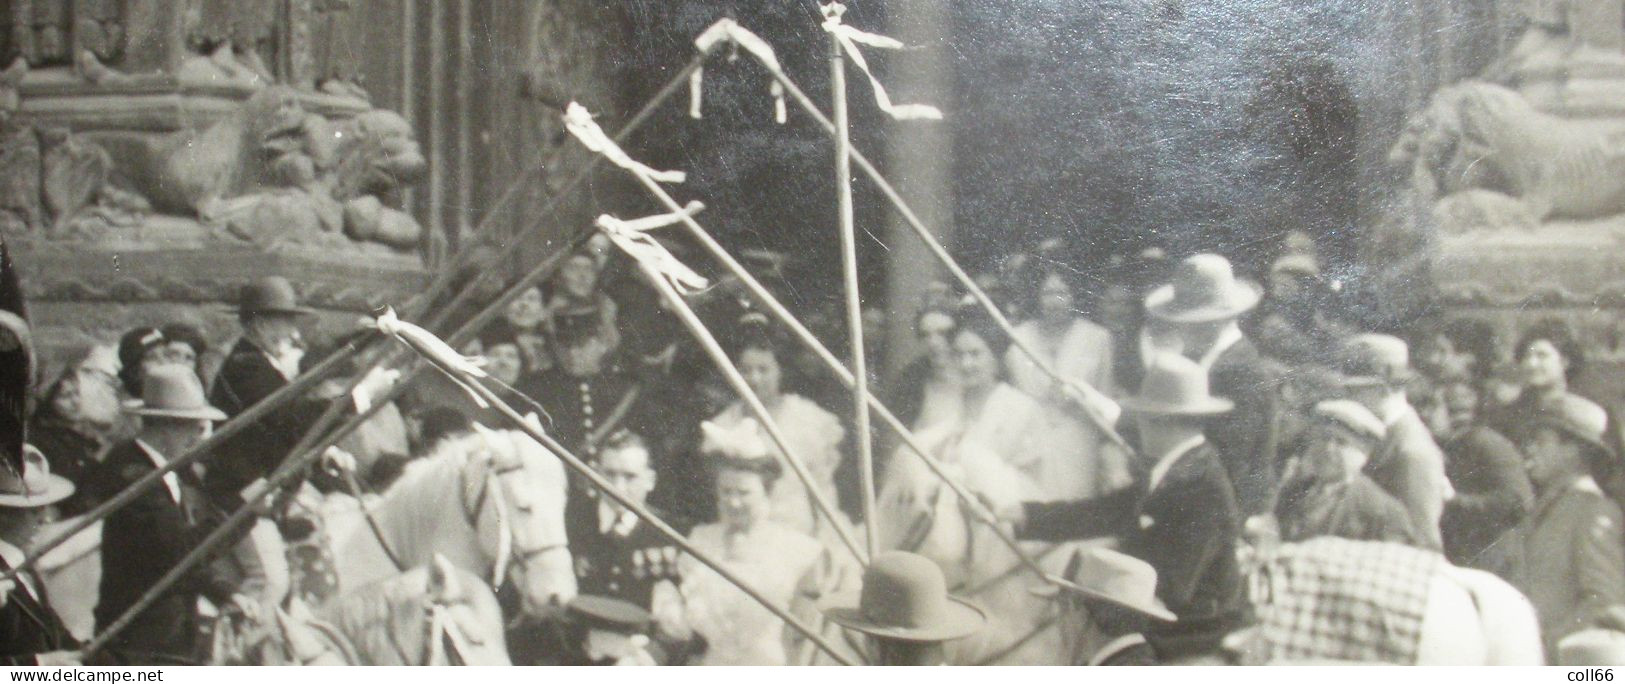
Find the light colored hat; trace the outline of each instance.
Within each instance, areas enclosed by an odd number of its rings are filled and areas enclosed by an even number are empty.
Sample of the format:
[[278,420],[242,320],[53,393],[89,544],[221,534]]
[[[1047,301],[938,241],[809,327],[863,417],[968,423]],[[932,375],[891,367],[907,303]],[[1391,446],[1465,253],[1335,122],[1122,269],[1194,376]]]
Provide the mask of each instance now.
[[1387,436],[1387,427],[1373,412],[1360,403],[1345,399],[1333,399],[1319,402],[1314,407],[1313,412],[1316,418],[1346,429],[1363,438],[1373,442],[1382,442]]
[[1366,333],[1352,337],[1348,345],[1344,368],[1343,385],[1351,387],[1382,385],[1399,385],[1411,379],[1414,374],[1410,367],[1408,344],[1393,335]]
[[1171,322],[1192,323],[1231,319],[1255,307],[1262,297],[1262,290],[1257,284],[1236,278],[1229,260],[1215,254],[1197,254],[1186,259],[1176,266],[1170,283],[1151,292],[1144,302],[1149,315]]
[[1559,641],[1557,645],[1558,656],[1556,664],[1564,666],[1608,666],[1625,665],[1625,632],[1603,628],[1591,628],[1572,633]]
[[1276,259],[1271,268],[1271,273],[1287,273],[1313,277],[1318,277],[1320,273],[1320,268],[1315,258],[1311,255],[1299,253],[1290,253]]
[[190,367],[172,364],[155,367],[148,370],[143,381],[143,398],[126,403],[126,410],[135,415],[165,418],[223,421],[227,419],[226,413],[208,403],[201,382]]
[[702,421],[702,452],[710,452],[733,458],[751,460],[769,457],[773,453],[764,435],[765,431],[754,417],[745,417],[728,428],[711,421]]
[[949,595],[941,569],[926,557],[903,551],[888,551],[875,556],[863,576],[861,593],[855,597],[849,595],[832,599],[819,607],[827,618],[844,627],[875,636],[907,641],[938,642],[966,637],[980,630],[987,620],[983,611],[970,603]]
[[23,449],[23,468],[20,476],[9,468],[0,468],[0,507],[21,508],[36,508],[50,505],[66,499],[75,492],[75,485],[63,477],[49,473],[49,464],[43,453],[31,445],[24,444]]
[[1033,589],[1034,595],[1054,597],[1064,590],[1079,593],[1091,599],[1102,600],[1163,621],[1174,622],[1178,618],[1156,597],[1157,573],[1153,566],[1142,560],[1114,550],[1100,547],[1085,547],[1075,551],[1062,575],[1045,575],[1051,584]]
[[1170,352],[1158,352],[1151,356],[1138,395],[1122,400],[1121,405],[1125,411],[1151,414],[1174,415],[1210,415],[1228,412],[1235,406],[1230,400],[1210,395],[1208,374],[1204,368],[1184,356]]

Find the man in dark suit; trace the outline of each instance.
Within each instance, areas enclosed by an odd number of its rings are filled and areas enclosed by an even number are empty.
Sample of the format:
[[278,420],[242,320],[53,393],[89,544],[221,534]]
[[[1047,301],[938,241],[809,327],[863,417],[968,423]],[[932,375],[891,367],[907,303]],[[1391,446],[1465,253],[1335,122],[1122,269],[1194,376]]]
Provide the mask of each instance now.
[[554,321],[554,346],[558,354],[557,364],[552,368],[523,382],[519,389],[543,408],[551,420],[547,427],[551,435],[578,456],[589,457],[595,454],[606,432],[637,411],[637,399],[631,379],[616,362],[616,349],[604,335],[597,315],[560,313]]
[[[42,580],[31,569],[22,573],[7,587],[0,587],[0,665],[80,665],[79,645],[50,606]],[[23,550],[31,545],[39,528],[47,519],[51,507],[74,494],[75,486],[65,479],[50,473],[47,460],[36,448],[25,445],[23,449],[23,466],[21,474],[0,466],[0,573],[20,566],[26,558]]]
[[[299,304],[290,282],[280,277],[267,277],[245,286],[239,295],[238,314],[244,333],[229,352],[216,377],[209,401],[228,417],[235,417],[293,381],[302,371],[304,349],[299,326],[301,320],[315,313]],[[265,482],[330,405],[329,399],[314,394],[289,401],[219,447],[218,454],[210,463],[203,484],[212,503],[222,511],[234,510],[263,490]],[[236,549],[235,560],[247,579],[245,584],[267,604],[274,604],[284,596],[289,584],[284,545],[273,523],[263,517],[241,534],[246,538]],[[371,398],[394,381],[394,371],[375,370],[351,392],[355,410],[365,409]]]
[[1090,499],[1050,502],[1030,502],[1002,512],[1022,538],[1057,542],[1111,536],[1118,538],[1122,552],[1151,564],[1158,577],[1156,596],[1177,616],[1178,622],[1150,626],[1146,635],[1156,652],[1166,661],[1185,661],[1215,654],[1224,635],[1238,627],[1243,616],[1243,586],[1235,547],[1242,521],[1225,469],[1203,431],[1209,419],[1232,409],[1230,400],[1209,395],[1206,372],[1195,361],[1167,352],[1152,355],[1138,395],[1123,401],[1122,408],[1136,417],[1141,456],[1149,469],[1148,477],[1134,486]]
[[1144,303],[1149,320],[1141,340],[1141,357],[1148,362],[1156,352],[1174,352],[1199,364],[1208,374],[1213,393],[1233,401],[1234,409],[1212,417],[1205,431],[1232,483],[1243,517],[1266,513],[1277,482],[1274,425],[1276,387],[1284,374],[1283,366],[1263,355],[1244,335],[1237,320],[1260,302],[1261,290],[1256,284],[1236,278],[1227,259],[1216,254],[1197,254],[1177,265],[1171,283],[1151,292]]
[[[161,486],[153,487],[129,505],[109,515],[103,523],[102,572],[98,605],[94,611],[98,634],[128,610],[199,543],[218,517],[201,491],[202,484],[191,468],[182,468],[165,476]],[[190,368],[171,365],[151,369],[144,381],[143,400],[130,410],[142,420],[137,437],[113,446],[99,467],[98,480],[104,493],[117,492],[195,446],[208,435],[213,422],[224,420],[226,415],[206,402],[202,386]],[[252,600],[237,593],[228,578],[209,563],[201,564],[134,619],[108,646],[109,654],[122,664],[189,663],[198,656],[199,627],[196,612],[197,599],[202,594],[221,607],[232,603],[253,615],[259,610]]]

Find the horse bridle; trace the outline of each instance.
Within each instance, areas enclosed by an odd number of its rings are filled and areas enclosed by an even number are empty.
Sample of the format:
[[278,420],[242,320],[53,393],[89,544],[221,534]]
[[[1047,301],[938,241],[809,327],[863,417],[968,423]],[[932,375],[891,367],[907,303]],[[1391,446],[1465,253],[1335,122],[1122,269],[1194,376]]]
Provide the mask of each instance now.
[[493,498],[497,501],[496,514],[500,530],[498,557],[493,565],[492,588],[500,587],[505,579],[505,571],[510,563],[524,567],[533,559],[547,553],[566,548],[566,544],[562,542],[529,548],[514,548],[518,540],[502,504],[501,478],[524,469],[522,465],[495,467],[493,460],[486,460],[487,467],[471,503],[463,493],[467,491],[467,470],[462,471],[458,491],[463,498],[462,505],[466,523],[478,533],[480,517]]

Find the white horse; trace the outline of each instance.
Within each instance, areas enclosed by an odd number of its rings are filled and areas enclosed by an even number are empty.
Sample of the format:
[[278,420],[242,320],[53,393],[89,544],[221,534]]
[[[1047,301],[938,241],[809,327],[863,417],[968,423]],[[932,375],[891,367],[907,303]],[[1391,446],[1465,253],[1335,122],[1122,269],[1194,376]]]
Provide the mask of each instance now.
[[[960,499],[905,446],[894,455],[877,501],[881,547],[911,551],[929,558],[942,567],[952,594],[974,602],[988,613],[988,625],[975,635],[947,645],[951,664],[1012,664],[1065,665],[1055,620],[1057,613],[1048,600],[1034,595],[1032,590],[1046,583],[1024,567],[1014,552],[964,506]],[[949,435],[929,434],[920,437],[923,447],[937,455],[956,480],[995,504],[1022,500],[1022,476],[993,455],[959,447]],[[1021,543],[1025,554],[1051,573],[1059,573],[1074,544]]]
[[346,594],[318,613],[313,613],[295,598],[285,610],[278,606],[272,619],[260,624],[228,616],[217,624],[214,663],[309,666],[360,665],[511,665],[504,641],[504,626],[497,600],[481,579],[438,556],[432,563]]
[[566,479],[563,464],[526,434],[512,430],[495,431],[480,427],[473,435],[445,441],[435,452],[410,464],[400,478],[370,506],[370,523],[357,511],[328,517],[340,595],[425,564],[438,555],[500,588],[505,580],[514,582],[524,600],[524,614],[539,617],[555,611],[575,597],[577,587],[565,532]]

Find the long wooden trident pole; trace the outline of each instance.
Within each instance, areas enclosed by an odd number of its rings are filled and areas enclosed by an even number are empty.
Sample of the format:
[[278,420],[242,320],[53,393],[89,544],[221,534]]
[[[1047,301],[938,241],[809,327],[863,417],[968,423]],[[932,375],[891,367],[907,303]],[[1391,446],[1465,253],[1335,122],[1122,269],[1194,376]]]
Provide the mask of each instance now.
[[864,351],[861,300],[857,261],[852,188],[850,132],[848,114],[845,59],[838,34],[830,33],[830,58],[832,97],[836,132],[836,190],[846,309],[850,338],[850,357],[855,379],[852,389],[855,433],[860,469],[861,503],[867,537],[867,549],[871,558],[876,554],[879,534],[875,508],[876,493],[869,406],[867,361]]

